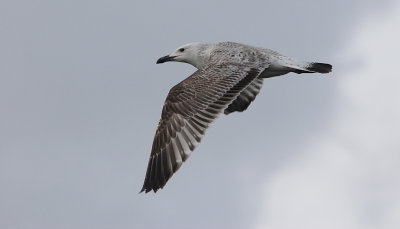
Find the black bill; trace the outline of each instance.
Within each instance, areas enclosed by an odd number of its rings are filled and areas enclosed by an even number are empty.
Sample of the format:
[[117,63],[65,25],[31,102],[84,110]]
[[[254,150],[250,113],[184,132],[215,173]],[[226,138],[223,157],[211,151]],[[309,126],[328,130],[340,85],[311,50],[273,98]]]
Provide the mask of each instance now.
[[167,55],[167,56],[162,57],[157,60],[156,64],[158,64],[174,60],[175,56],[171,56]]

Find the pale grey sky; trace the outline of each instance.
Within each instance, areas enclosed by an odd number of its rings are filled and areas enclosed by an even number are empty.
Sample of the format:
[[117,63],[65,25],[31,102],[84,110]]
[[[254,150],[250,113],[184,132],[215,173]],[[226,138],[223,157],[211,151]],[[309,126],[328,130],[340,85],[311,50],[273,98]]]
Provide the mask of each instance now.
[[[371,45],[378,47],[385,43],[367,41],[367,45],[352,50],[361,28],[380,28],[375,21],[392,11],[394,1],[281,1],[277,2],[251,1],[236,3],[229,1],[102,1],[1,1],[0,6],[0,204],[0,228],[296,228],[313,228],[305,216],[312,215],[324,219],[315,223],[315,228],[327,228],[336,219],[340,228],[355,228],[353,221],[340,220],[345,209],[356,209],[346,215],[357,217],[360,205],[367,209],[359,221],[373,228],[400,224],[370,220],[388,212],[386,206],[394,206],[391,200],[399,197],[392,190],[399,190],[397,177],[387,176],[384,163],[375,181],[388,196],[388,201],[377,198],[372,204],[366,200],[377,197],[368,195],[357,202],[316,211],[315,205],[300,202],[310,196],[301,193],[313,193],[304,186],[322,190],[318,200],[322,203],[331,197],[327,190],[337,190],[345,196],[359,196],[360,188],[341,184],[326,186],[325,176],[300,182],[314,174],[325,174],[327,168],[334,179],[340,180],[348,174],[342,174],[343,168],[332,162],[355,155],[355,160],[368,157],[361,152],[322,144],[336,141],[346,134],[345,145],[351,145],[359,135],[368,131],[363,125],[377,120],[382,116],[366,116],[354,128],[343,113],[347,102],[351,108],[366,101],[350,99],[350,94],[343,94],[342,85],[354,85],[358,90],[380,84],[374,83],[364,84],[363,77],[351,84],[344,80],[365,65],[359,54]],[[196,41],[211,42],[228,40],[269,48],[299,59],[332,63],[335,71],[329,75],[290,75],[266,80],[261,93],[246,112],[220,117],[212,126],[195,152],[158,194],[138,194],[143,181],[154,134],[164,100],[170,88],[193,72],[193,67],[179,63],[155,65],[156,60],[183,44]],[[320,160],[317,152],[333,154]],[[341,203],[347,199],[334,196],[333,202]],[[333,123],[338,123],[340,131],[331,131]],[[389,139],[395,138],[397,132],[386,133]],[[392,162],[399,158],[393,154],[387,154]],[[394,107],[388,96],[381,99]],[[358,114],[355,110],[351,116],[364,117],[364,113]],[[392,143],[391,153],[400,146]],[[362,183],[366,190],[372,183]],[[374,169],[362,168],[374,174]],[[351,166],[344,171],[353,172]],[[365,75],[361,70],[355,75]],[[373,151],[376,146],[366,147]],[[309,166],[314,169],[304,171]]]

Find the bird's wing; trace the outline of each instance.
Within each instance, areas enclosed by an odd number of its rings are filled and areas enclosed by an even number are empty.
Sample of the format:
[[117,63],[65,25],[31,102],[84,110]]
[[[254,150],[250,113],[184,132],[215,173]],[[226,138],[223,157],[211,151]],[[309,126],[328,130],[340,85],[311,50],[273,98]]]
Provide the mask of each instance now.
[[241,65],[242,64],[217,64],[197,71],[189,77],[171,89],[166,99],[154,139],[145,179],[141,192],[145,191],[146,193],[152,190],[156,191],[164,186],[173,174],[178,170],[181,165],[190,155],[197,143],[199,143],[210,123],[217,118],[218,114],[225,110],[230,103],[250,84],[256,79],[265,67]]
[[250,85],[246,87],[232,103],[224,110],[224,114],[228,115],[229,114],[233,112],[237,111],[241,112],[247,109],[251,102],[253,102],[260,91],[263,83],[263,79],[261,78],[256,78]]

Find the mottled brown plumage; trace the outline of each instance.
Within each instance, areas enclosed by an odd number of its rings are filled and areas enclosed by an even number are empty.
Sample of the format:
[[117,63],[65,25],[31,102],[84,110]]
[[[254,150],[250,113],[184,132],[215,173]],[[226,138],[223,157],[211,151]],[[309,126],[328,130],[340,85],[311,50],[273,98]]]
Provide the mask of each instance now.
[[221,112],[225,110],[230,103],[257,77],[263,69],[255,67],[242,66],[237,64],[223,64],[219,65],[213,65],[208,68],[199,70],[183,81],[171,89],[166,99],[155,136],[144,184],[141,191],[148,192],[152,190],[155,192],[164,186],[171,176],[178,170],[181,165],[189,156],[201,139],[209,125]]

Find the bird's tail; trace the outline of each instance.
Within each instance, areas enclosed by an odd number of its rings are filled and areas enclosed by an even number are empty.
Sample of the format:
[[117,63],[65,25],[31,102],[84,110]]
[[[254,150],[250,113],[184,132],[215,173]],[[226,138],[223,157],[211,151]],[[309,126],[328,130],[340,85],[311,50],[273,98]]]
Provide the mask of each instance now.
[[275,71],[282,71],[282,73],[286,71],[286,73],[290,72],[294,72],[299,74],[302,73],[328,73],[332,71],[332,65],[326,63],[310,62],[304,61],[300,61],[290,57],[278,54],[275,56],[273,56],[272,65],[269,67]]
[[307,63],[309,64],[305,66],[305,70],[312,72],[321,73],[328,73],[332,71],[332,65],[324,63],[310,62],[312,63]]
[[332,71],[332,65],[325,63],[312,62],[298,61],[292,61],[294,60],[291,61],[286,63],[286,67],[288,67],[290,68],[292,72],[299,73],[328,73]]

